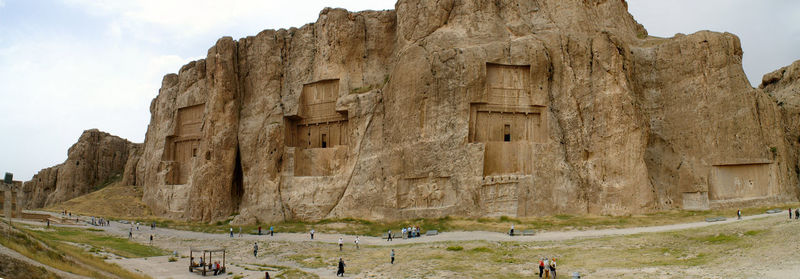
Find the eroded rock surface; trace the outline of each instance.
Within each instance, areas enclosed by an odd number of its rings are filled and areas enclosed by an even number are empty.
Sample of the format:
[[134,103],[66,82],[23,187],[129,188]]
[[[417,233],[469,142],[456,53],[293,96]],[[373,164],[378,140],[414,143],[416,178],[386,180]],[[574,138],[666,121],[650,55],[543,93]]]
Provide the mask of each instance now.
[[23,187],[26,199],[26,208],[40,208],[71,199],[89,192],[94,188],[105,184],[122,176],[127,162],[132,161],[130,157],[135,157],[135,152],[140,146],[126,140],[95,129],[84,131],[77,142],[69,149],[67,160],[63,163],[40,171],[29,181],[25,182]]
[[727,33],[704,32],[654,39],[630,16],[625,1],[457,1],[400,0],[395,10],[351,12],[340,9],[324,9],[316,22],[297,28],[265,31],[236,41],[226,36],[209,49],[206,59],[195,61],[164,77],[158,96],[151,102],[151,118],[142,153],[131,175],[137,185],[145,185],[144,200],[158,215],[209,221],[237,214],[236,222],[308,220],[327,218],[399,219],[420,217],[579,214],[627,214],[674,208],[698,209],[797,200],[797,145],[784,128],[785,115],[769,95],[748,85],[741,63],[742,52],[738,37]]

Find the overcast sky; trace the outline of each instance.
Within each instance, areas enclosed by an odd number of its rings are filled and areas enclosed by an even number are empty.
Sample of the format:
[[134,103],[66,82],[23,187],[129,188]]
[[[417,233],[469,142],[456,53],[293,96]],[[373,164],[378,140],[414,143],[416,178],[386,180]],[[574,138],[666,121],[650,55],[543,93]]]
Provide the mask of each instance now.
[[[76,141],[84,129],[97,128],[136,142],[143,142],[149,118],[149,103],[157,94],[163,74],[175,72],[188,61],[205,57],[208,49],[220,36],[231,36],[236,39],[268,29],[295,27],[314,21],[323,7],[340,7],[355,11],[368,9],[379,10],[394,8],[394,1],[376,0],[315,1],[311,0],[245,0],[241,1],[189,0],[172,1],[166,0],[0,0],[0,116],[0,172],[14,172],[16,180],[27,180],[40,169],[64,162],[68,148]],[[630,12],[653,36],[670,37],[677,33],[689,34],[699,30],[727,31],[740,36],[744,52],[744,68],[752,84],[756,87],[764,74],[800,59],[800,3],[795,1],[686,0],[682,1],[629,1]]]

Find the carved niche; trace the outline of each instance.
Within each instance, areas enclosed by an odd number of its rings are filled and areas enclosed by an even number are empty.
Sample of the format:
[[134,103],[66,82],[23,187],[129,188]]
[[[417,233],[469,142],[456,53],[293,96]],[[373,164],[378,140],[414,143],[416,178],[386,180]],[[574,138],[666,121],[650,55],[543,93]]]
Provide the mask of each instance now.
[[304,85],[300,97],[298,115],[287,118],[286,144],[290,147],[295,147],[294,176],[323,176],[332,175],[340,166],[339,157],[343,157],[348,141],[348,120],[346,111],[336,111],[335,105],[338,98],[339,86],[339,79],[319,81]]
[[175,126],[174,133],[167,137],[165,146],[164,159],[172,164],[166,177],[166,184],[186,184],[191,173],[192,169],[192,159],[198,156],[198,150],[202,133],[202,129],[204,110],[204,104],[195,105],[179,108],[175,116]]
[[471,103],[469,138],[470,142],[485,143],[484,162],[484,176],[507,174],[532,174],[532,151],[531,144],[544,142],[546,138],[546,128],[544,117],[546,107],[541,104],[537,104],[531,92],[530,71],[530,66],[506,65],[486,63],[486,85],[485,94]]

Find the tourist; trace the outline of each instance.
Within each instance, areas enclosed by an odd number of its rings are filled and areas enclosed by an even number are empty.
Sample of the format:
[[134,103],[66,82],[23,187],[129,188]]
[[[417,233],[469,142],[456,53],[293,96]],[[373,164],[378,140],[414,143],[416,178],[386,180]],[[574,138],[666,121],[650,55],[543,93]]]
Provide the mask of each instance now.
[[315,231],[316,230],[312,229],[310,231],[310,237],[312,241],[314,239],[314,235]]
[[556,273],[556,260],[554,257],[550,262],[550,269],[552,277],[552,278],[556,278],[557,274]]
[[741,210],[737,210],[737,214],[738,220],[741,220],[742,219]]
[[358,251],[359,247],[359,238],[360,237],[356,236],[354,242],[357,249]]
[[401,230],[401,234],[403,239],[406,239],[406,229],[404,226]]
[[800,219],[800,208],[799,208],[795,210],[795,219]]
[[337,276],[343,277],[345,272],[344,269],[346,265],[345,264],[342,258],[341,257],[338,263],[337,274]]
[[153,241],[153,236],[151,233],[150,237],[150,241],[149,243],[152,247]]
[[544,258],[541,258],[539,261],[539,277],[542,278],[544,266],[544,261],[543,263]]
[[140,230],[139,227],[140,223],[138,222],[136,222],[136,230],[139,231]]
[[270,276],[268,271],[266,271],[265,274],[265,279],[270,279]]
[[544,277],[545,279],[549,279],[550,278],[549,265],[549,261],[547,257],[545,257],[544,260]]
[[258,226],[258,235],[262,235],[262,227],[260,226]]
[[213,267],[214,275],[218,275],[220,271],[220,268],[219,261],[215,261],[213,265]]
[[230,232],[230,236],[232,239],[234,235],[233,234],[233,230],[231,226],[229,232]]
[[274,227],[272,226],[270,226],[270,236],[274,236]]
[[343,246],[343,239],[341,236],[338,241],[339,249],[341,253]]
[[200,259],[199,266],[201,267],[205,265],[204,258],[205,257],[201,257]]
[[392,231],[390,230],[388,230],[388,233],[387,242],[390,241],[392,241]]
[[514,234],[514,229],[515,231],[514,225],[512,222],[509,234],[511,236],[515,235]]
[[411,238],[412,236],[412,230],[411,226],[409,226],[406,231],[407,231],[408,235],[408,238]]
[[255,257],[257,258],[258,247],[257,242],[254,242],[253,252],[254,256]]
[[391,249],[390,257],[391,261],[391,264],[393,264],[395,259],[395,253],[394,249]]

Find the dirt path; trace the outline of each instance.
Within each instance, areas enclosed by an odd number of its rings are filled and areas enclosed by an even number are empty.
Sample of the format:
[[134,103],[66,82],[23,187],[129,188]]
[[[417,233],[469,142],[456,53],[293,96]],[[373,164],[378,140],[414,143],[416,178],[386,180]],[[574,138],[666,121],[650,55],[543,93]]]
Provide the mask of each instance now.
[[[585,238],[626,235],[691,229],[737,222],[736,218],[730,218],[724,221],[712,222],[696,222],[657,226],[610,229],[580,230],[539,232],[532,236],[516,236],[512,237],[502,233],[482,231],[466,231],[442,232],[435,236],[426,236],[409,239],[396,239],[390,242],[379,237],[359,236],[361,243],[365,245],[377,245],[381,246],[449,241],[474,241],[478,240],[495,241],[517,241],[521,242],[540,241],[558,241]],[[275,236],[242,234],[239,238],[238,228],[234,227],[234,235],[232,239],[229,234],[219,234],[185,231],[161,228],[150,230],[149,225],[141,224],[138,231],[134,226],[113,221],[110,227],[94,227],[122,237],[127,237],[132,228],[134,239],[148,238],[151,233],[157,238],[169,237],[199,240],[214,240],[237,239],[260,241],[264,240],[297,242],[302,241],[311,241],[308,233],[276,233]],[[321,233],[317,232],[313,241],[329,243],[337,243],[340,237],[344,238],[346,243],[351,243],[355,236],[351,235]],[[746,220],[782,215],[778,214],[762,214],[742,217]]]

